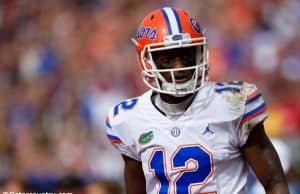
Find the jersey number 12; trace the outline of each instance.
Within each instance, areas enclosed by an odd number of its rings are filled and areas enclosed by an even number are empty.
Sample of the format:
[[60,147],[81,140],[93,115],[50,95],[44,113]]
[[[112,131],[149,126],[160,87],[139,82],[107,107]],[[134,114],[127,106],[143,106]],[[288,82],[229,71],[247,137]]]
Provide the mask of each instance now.
[[166,168],[166,156],[164,148],[156,148],[153,150],[148,163],[150,171],[160,182],[159,194],[168,194],[170,191],[170,187],[174,188],[175,193],[186,194],[191,193],[192,186],[202,185],[207,183],[208,180],[213,173],[213,169],[212,154],[206,149],[200,145],[195,144],[189,145],[179,146],[176,150],[172,155],[170,160],[171,162],[171,170],[175,172],[177,171],[179,172],[176,178],[171,181],[168,175]]

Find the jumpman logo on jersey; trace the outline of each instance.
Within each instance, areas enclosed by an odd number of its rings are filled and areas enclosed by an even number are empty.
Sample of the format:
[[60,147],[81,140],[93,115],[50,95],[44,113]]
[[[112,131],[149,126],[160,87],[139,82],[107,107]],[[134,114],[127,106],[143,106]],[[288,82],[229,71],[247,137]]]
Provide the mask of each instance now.
[[203,133],[204,136],[207,132],[208,133],[212,134],[216,131],[215,130],[210,128],[209,125],[209,123]]

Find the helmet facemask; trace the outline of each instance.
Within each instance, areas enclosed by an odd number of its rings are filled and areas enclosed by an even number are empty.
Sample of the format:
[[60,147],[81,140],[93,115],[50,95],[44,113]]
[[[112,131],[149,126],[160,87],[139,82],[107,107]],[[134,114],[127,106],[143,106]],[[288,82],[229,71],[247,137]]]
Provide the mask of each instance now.
[[[185,34],[181,35],[174,35],[165,37],[165,42],[159,43],[150,44],[146,45],[140,54],[141,60],[144,67],[142,72],[142,76],[144,81],[149,87],[158,92],[172,95],[177,96],[182,96],[193,93],[199,90],[205,83],[208,79],[208,72],[209,68],[207,43],[205,37],[191,39]],[[174,51],[179,49],[184,53],[184,50],[192,50],[194,54],[185,55],[181,55],[182,59],[181,60],[184,64],[184,66],[179,68],[173,67],[169,64],[155,64],[158,62],[157,57],[161,53],[165,52],[170,53]],[[188,58],[188,56],[194,57],[192,59]],[[165,53],[166,57],[169,55]]]

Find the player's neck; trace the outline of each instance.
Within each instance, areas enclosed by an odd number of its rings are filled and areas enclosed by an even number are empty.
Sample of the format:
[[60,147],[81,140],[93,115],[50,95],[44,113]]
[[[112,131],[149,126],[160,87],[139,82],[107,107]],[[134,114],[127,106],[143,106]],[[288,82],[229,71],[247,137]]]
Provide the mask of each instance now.
[[185,96],[181,97],[178,97],[167,94],[163,94],[161,93],[159,94],[161,99],[165,102],[171,104],[177,104],[182,102],[186,100],[195,94],[189,94]]
[[[172,120],[177,120],[187,109],[191,104],[193,100],[195,95],[189,95],[182,97],[167,96],[159,94],[153,94],[151,97],[152,102],[156,109],[160,111],[161,113],[167,117]],[[163,101],[162,97],[166,98]]]

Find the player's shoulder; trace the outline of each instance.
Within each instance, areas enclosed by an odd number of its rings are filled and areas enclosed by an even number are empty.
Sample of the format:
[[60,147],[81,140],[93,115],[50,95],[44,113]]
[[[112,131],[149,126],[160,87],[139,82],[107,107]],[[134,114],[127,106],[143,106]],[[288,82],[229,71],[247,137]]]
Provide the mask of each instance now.
[[233,97],[240,97],[242,101],[243,100],[247,100],[245,99],[250,95],[254,95],[254,93],[258,93],[258,91],[257,86],[253,83],[251,83],[243,81],[229,81],[227,82],[215,82],[213,83],[214,91],[216,95],[220,95],[228,97],[228,98]]
[[[132,97],[134,98],[125,99],[111,107],[108,113],[107,120],[108,118],[110,122],[120,122],[124,120],[127,120],[130,115],[135,111],[140,99],[139,97]],[[129,111],[130,110],[132,111]]]
[[143,106],[145,106],[144,102],[149,95],[149,92],[146,92],[139,96],[130,98],[123,100],[110,108],[106,118],[106,125],[111,128],[112,125],[117,125],[128,122],[133,122],[133,121],[136,116],[137,115],[142,113]]
[[[198,99],[197,97],[196,105],[201,107],[199,110],[205,109],[207,114],[216,119],[221,120],[229,120],[239,118],[244,114],[246,105],[247,105],[248,101],[254,101],[259,97],[260,93],[259,93],[255,84],[250,83],[242,81],[230,81],[226,82],[209,82],[204,90],[200,92]],[[215,110],[218,110],[217,114]],[[218,115],[216,118],[216,114]]]

